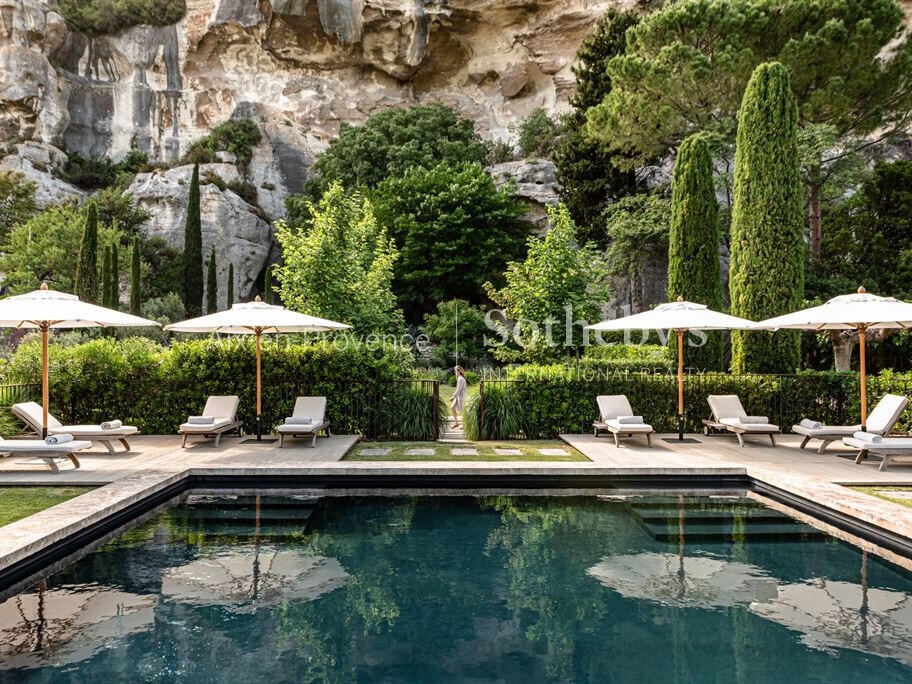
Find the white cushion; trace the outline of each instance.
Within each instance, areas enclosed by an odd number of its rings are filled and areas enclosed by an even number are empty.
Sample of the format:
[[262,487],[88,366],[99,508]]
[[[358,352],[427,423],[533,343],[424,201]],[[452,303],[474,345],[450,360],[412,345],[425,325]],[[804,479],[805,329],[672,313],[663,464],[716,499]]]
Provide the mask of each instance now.
[[770,423],[745,423],[737,418],[726,418],[719,421],[722,424],[727,426],[736,427],[746,432],[769,432],[778,430],[778,426]]
[[180,432],[192,432],[205,434],[230,424],[234,422],[234,418],[224,417],[216,417],[213,423],[205,425],[197,424],[185,423],[180,426]]
[[799,424],[792,426],[792,431],[797,434],[810,437],[823,437],[830,436],[835,437],[850,436],[861,429],[861,425],[847,426],[830,426],[824,425],[819,428],[814,429],[805,427]]
[[[874,453],[895,452],[902,452],[912,455],[912,438],[885,437],[879,442],[875,443],[862,440],[852,437],[846,437],[841,441],[847,446],[870,451]],[[2,442],[0,442],[0,448],[2,448]]]
[[887,394],[880,400],[867,417],[865,429],[869,432],[884,435],[888,434],[908,404],[908,398],[899,395]]
[[709,395],[707,399],[714,416],[717,422],[724,422],[724,419],[739,418],[747,417],[747,415],[737,395]]
[[618,418],[620,416],[630,416],[634,414],[628,399],[625,395],[601,395],[597,397],[597,401],[602,421]]
[[313,423],[322,423],[325,419],[326,397],[306,397],[302,396],[296,398],[295,406],[292,412],[292,417],[310,417]]
[[76,440],[54,445],[48,445],[42,440],[14,440],[0,439],[0,453],[17,453],[40,452],[69,453],[82,450],[91,447],[91,441],[76,441]]
[[71,425],[54,428],[48,430],[48,434],[72,434],[75,438],[112,437],[125,436],[138,433],[138,428],[135,426],[129,426],[125,425],[115,430],[103,430],[100,425]]
[[239,402],[239,397],[235,395],[227,395],[223,396],[213,395],[208,398],[204,409],[202,415],[207,417],[211,416],[220,419],[228,417],[230,421],[234,420]]
[[316,432],[321,429],[326,423],[322,421],[318,423],[302,424],[289,424],[287,423],[280,425],[276,428],[278,432],[282,433],[299,434],[311,434]]
[[610,428],[614,431],[623,433],[626,432],[653,432],[652,426],[644,423],[621,423],[616,419],[610,419],[604,422]]

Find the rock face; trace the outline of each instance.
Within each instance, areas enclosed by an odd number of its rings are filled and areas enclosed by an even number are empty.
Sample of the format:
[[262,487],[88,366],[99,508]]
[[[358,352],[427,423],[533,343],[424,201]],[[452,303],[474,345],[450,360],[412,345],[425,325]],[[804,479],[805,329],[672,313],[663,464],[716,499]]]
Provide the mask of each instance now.
[[[215,244],[220,307],[226,306],[228,265],[234,263],[236,299],[241,299],[250,295],[256,278],[264,268],[274,241],[273,228],[256,213],[254,209],[230,189],[222,191],[214,184],[206,181],[207,177],[216,176],[229,183],[240,178],[236,165],[219,163],[200,165],[200,203],[204,261],[208,259],[213,245]],[[142,227],[145,233],[162,238],[172,246],[183,248],[187,198],[193,166],[185,165],[159,172],[138,174],[126,192],[133,196],[137,205],[152,214],[152,219]]]
[[547,159],[530,159],[501,163],[486,168],[499,188],[509,181],[514,182],[516,195],[528,204],[530,209],[527,217],[535,226],[538,233],[543,234],[547,229],[547,207],[557,205],[559,198],[557,193],[559,188],[556,178],[556,168],[553,162]]
[[35,184],[35,200],[39,209],[73,200],[80,201],[84,198],[86,193],[80,189],[56,177],[54,172],[60,169],[66,159],[66,155],[59,149],[51,145],[38,142],[24,142],[15,146],[10,154],[0,159],[0,170],[13,171],[23,174],[25,178]]

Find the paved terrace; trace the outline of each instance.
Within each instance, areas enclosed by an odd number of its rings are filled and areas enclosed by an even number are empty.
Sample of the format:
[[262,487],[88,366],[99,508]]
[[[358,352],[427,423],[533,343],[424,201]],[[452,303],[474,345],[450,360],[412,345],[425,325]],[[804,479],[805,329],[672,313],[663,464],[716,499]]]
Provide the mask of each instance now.
[[267,445],[245,444],[238,438],[225,438],[218,450],[203,442],[182,450],[178,436],[140,436],[133,439],[131,453],[110,455],[100,447],[79,455],[83,466],[76,471],[64,462],[56,475],[43,464],[21,457],[0,458],[0,485],[107,485],[5,527],[0,538],[0,569],[113,514],[185,477],[204,474],[257,476],[310,475],[538,475],[665,476],[710,475],[745,476],[878,526],[912,540],[912,510],[845,488],[842,484],[912,484],[912,465],[896,464],[883,473],[878,470],[879,458],[856,466],[851,453],[832,446],[823,456],[814,449],[799,450],[800,437],[793,435],[776,436],[779,446],[772,448],[764,438],[748,438],[743,449],[731,435],[689,436],[692,441],[679,443],[674,435],[654,436],[652,449],[640,438],[624,440],[618,449],[610,436],[597,439],[590,435],[562,435],[562,439],[588,457],[591,462],[361,462],[340,460],[356,444],[357,436],[339,436],[318,439],[314,450],[304,443],[279,450],[277,442]]

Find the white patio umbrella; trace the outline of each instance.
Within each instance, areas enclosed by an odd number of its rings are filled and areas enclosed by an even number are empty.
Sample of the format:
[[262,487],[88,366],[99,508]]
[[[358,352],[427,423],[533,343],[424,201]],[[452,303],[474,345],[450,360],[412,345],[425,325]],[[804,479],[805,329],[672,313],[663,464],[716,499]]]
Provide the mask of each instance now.
[[258,295],[253,302],[234,304],[231,309],[164,326],[166,330],[177,332],[194,333],[218,332],[232,334],[254,334],[256,342],[256,404],[257,442],[263,443],[261,420],[261,334],[266,333],[292,333],[328,331],[350,329],[349,325],[300,313],[262,302]]
[[689,330],[709,331],[739,329],[762,329],[759,325],[749,320],[714,311],[702,304],[686,301],[679,297],[677,301],[660,305],[651,310],[621,318],[607,320],[586,328],[597,331],[639,330],[661,330],[674,329],[677,335],[678,357],[678,426],[679,440],[683,440],[684,418],[683,381],[683,335]]
[[829,330],[857,330],[859,337],[859,363],[861,390],[861,422],[864,430],[867,414],[865,340],[867,330],[888,328],[899,329],[912,328],[912,303],[904,302],[892,297],[885,297],[867,293],[864,287],[859,287],[857,292],[832,298],[824,304],[762,321],[758,325],[778,329],[801,329],[818,331]]
[[42,338],[42,437],[46,436],[47,430],[49,385],[48,368],[48,338],[50,329],[59,329],[97,327],[132,327],[159,326],[157,322],[82,301],[75,295],[48,289],[47,283],[42,283],[40,289],[26,294],[13,296],[0,300],[0,327],[40,329]]

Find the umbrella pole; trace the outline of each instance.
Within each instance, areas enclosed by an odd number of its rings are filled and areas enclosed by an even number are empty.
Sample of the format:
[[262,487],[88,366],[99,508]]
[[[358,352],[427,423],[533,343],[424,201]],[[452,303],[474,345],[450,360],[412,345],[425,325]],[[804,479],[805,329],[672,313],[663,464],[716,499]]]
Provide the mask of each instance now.
[[862,431],[866,431],[867,404],[866,381],[866,326],[859,326],[858,330],[859,340],[859,358],[860,380],[861,404],[861,417]]
[[684,329],[675,330],[677,334],[678,364],[678,433],[679,441],[683,441],[684,437],[684,410],[683,387],[683,343]]
[[256,346],[256,435],[257,441],[262,441],[261,410],[261,329],[255,330]]
[[40,327],[42,339],[42,431],[41,436],[43,440],[47,437],[48,414],[49,398],[49,379],[48,356],[48,343],[49,327],[47,323],[42,323]]

